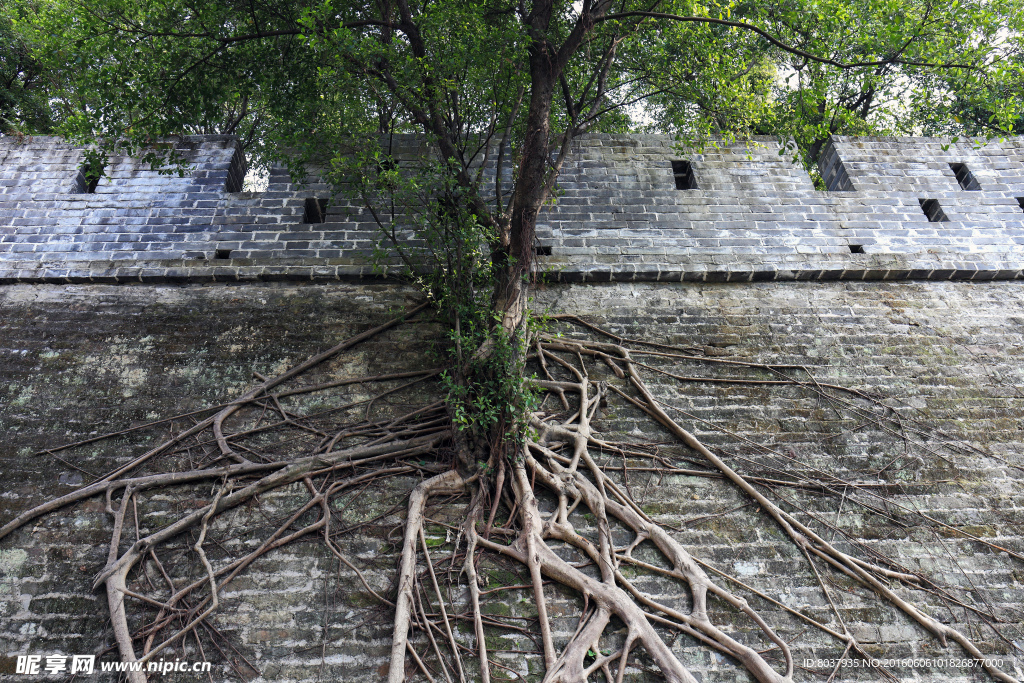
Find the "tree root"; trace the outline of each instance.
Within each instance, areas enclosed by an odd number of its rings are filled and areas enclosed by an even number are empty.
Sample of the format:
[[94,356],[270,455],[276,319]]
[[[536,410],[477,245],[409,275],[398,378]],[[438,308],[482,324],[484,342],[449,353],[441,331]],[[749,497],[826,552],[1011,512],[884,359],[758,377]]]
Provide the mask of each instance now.
[[423,523],[423,512],[429,498],[435,495],[456,495],[465,491],[466,482],[456,470],[449,470],[419,484],[410,495],[407,519],[405,526],[405,536],[398,576],[398,587],[391,652],[391,661],[388,679],[389,683],[401,683],[405,678],[404,662],[413,602],[413,593],[416,559],[416,542],[421,538]]

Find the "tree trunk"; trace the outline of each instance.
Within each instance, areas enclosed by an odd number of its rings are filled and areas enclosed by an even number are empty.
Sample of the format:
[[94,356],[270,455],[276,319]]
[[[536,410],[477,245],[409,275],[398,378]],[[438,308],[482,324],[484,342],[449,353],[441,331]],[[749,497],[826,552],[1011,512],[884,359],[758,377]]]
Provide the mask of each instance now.
[[527,22],[533,39],[529,51],[531,80],[530,99],[520,163],[507,235],[502,235],[496,255],[498,274],[494,297],[495,313],[501,316],[501,325],[507,334],[521,334],[521,326],[526,311],[528,278],[533,260],[537,218],[548,193],[547,188],[550,169],[550,115],[558,72],[556,51],[545,36],[551,13],[550,2],[537,2]]

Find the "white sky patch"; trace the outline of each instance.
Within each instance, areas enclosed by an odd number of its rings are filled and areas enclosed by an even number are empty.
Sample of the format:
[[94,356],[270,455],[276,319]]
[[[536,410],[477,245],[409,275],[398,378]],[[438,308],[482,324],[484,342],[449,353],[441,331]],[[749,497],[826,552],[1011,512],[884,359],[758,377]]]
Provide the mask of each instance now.
[[247,172],[243,182],[242,190],[246,192],[266,192],[269,185],[269,169],[264,167],[250,167]]

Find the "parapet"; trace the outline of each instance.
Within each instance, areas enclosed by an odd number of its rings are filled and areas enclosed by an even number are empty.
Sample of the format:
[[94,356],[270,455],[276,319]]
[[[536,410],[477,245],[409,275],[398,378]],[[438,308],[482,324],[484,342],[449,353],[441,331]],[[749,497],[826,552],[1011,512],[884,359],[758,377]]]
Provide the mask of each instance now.
[[[951,142],[933,138],[902,138],[833,136],[823,150],[821,164],[822,176],[829,190],[865,192],[905,192],[923,194],[942,194],[949,197],[961,196],[960,191],[998,192],[1020,195],[1024,190],[1024,138],[972,142],[968,141]],[[961,195],[969,199],[982,195]]]
[[[83,149],[56,137],[0,137],[0,198],[5,202],[25,202],[25,210],[30,210],[35,202],[66,200],[65,195],[97,195],[87,199],[114,198],[129,202],[172,197],[207,191],[239,191],[245,172],[245,160],[235,136],[206,135],[185,137],[171,142],[175,155],[189,169],[187,175],[163,174],[137,159],[126,156],[113,156],[108,159],[101,178],[90,188],[82,185],[82,176],[88,165]],[[38,210],[45,210],[49,206],[35,205]]]
[[[772,137],[683,150],[669,136],[593,134],[578,139],[559,179],[557,193],[538,221],[537,274],[560,281],[716,281],[856,279],[1018,279],[1024,270],[1024,138],[979,142],[918,138],[831,138],[822,155],[821,174],[829,190],[817,191],[808,175]],[[236,139],[224,135],[182,138],[175,146],[189,168],[185,176],[165,175],[130,157],[110,158],[102,179],[92,187],[83,151],[55,138],[0,138],[0,282],[139,282],[344,279],[376,276],[370,258],[381,236],[371,213],[320,182],[295,183],[283,169],[273,169],[265,192],[239,192],[246,165]],[[397,141],[407,155],[421,154],[424,146],[410,135]]]

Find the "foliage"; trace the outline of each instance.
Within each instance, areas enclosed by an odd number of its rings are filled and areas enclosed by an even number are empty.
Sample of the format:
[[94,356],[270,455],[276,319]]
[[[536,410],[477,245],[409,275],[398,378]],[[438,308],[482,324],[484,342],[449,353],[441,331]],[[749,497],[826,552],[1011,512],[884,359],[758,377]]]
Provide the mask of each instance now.
[[[188,4],[145,2],[50,0],[17,17],[17,39],[8,26],[2,35],[15,54],[26,55],[24,34],[30,32],[38,55],[8,62],[22,67],[22,90],[37,88],[40,61],[78,104],[60,129],[85,139],[103,135],[140,143],[168,135],[201,132],[239,133],[260,160],[274,155],[280,144],[330,143],[359,131],[444,129],[464,156],[470,151],[468,136],[511,130],[513,142],[521,140],[525,108],[517,107],[522,87],[532,96],[530,55],[544,39],[554,48],[570,48],[549,99],[552,135],[588,129],[621,130],[646,125],[694,139],[757,132],[793,137],[806,151],[832,133],[963,133],[1010,131],[1020,114],[1021,13],[1019,0],[968,0],[939,5],[923,0],[833,0],[662,2],[652,6],[633,2],[519,5],[492,0],[448,0],[410,7],[403,3],[362,4],[346,0]],[[986,110],[986,118],[956,116],[970,107]],[[544,27],[530,25],[547,8]]]
[[922,97],[915,105],[923,120],[922,131],[927,135],[940,131],[966,136],[977,135],[993,136],[1024,135],[1024,103],[1021,96],[1024,91],[1024,50],[1018,45],[998,68],[1002,71],[1000,77],[982,85],[978,90],[959,88],[954,73],[947,76],[953,83],[935,90],[943,96]]
[[17,29],[11,17],[0,14],[0,134],[36,134],[49,132],[54,126],[54,115],[48,100],[47,75],[40,61],[33,53],[31,45],[22,32]]
[[[810,5],[816,21],[806,43],[809,51],[819,54],[835,41],[851,46],[850,60],[870,60],[873,56],[900,52],[902,59],[855,70],[837,70],[814,60],[789,60],[775,95],[780,105],[774,129],[793,138],[804,153],[805,161],[814,162],[821,147],[830,134],[935,135],[969,135],[1006,134],[1021,115],[1021,91],[1012,87],[1019,82],[1020,57],[1024,49],[1020,0],[975,3],[954,1],[943,5],[926,2],[893,2],[875,3],[815,2]],[[988,121],[967,121],[957,116],[950,103],[984,105],[992,118]],[[849,26],[857,26],[857,36],[853,40],[846,34]]]
[[[523,419],[535,402],[533,393],[522,377],[522,351],[516,339],[497,326],[492,302],[494,278],[489,246],[495,239],[493,230],[481,224],[460,198],[461,190],[441,163],[424,152],[425,145],[411,154],[395,149],[393,136],[352,141],[330,160],[328,169],[318,171],[341,190],[340,196],[360,206],[376,220],[381,237],[374,254],[374,264],[381,274],[396,271],[417,285],[447,324],[446,343],[440,356],[445,368],[440,377],[448,398],[453,424],[475,441],[499,440],[505,434],[521,435],[526,431]],[[300,174],[311,170],[301,166],[295,171]],[[486,346],[486,354],[476,351]]]

